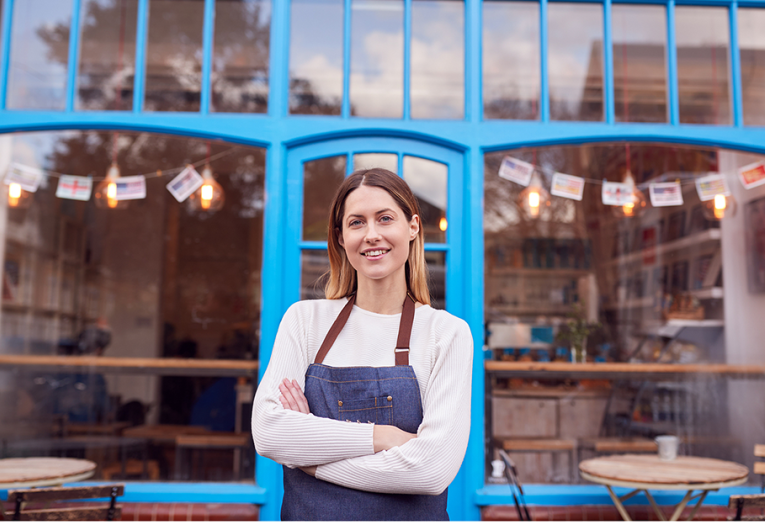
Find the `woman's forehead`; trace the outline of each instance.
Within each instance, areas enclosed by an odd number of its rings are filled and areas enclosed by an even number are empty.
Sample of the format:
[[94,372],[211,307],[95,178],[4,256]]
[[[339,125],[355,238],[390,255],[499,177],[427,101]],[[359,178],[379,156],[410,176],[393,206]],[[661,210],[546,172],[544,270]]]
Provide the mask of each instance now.
[[401,210],[394,199],[389,192],[380,187],[362,185],[347,196],[345,202],[345,216],[375,213],[384,209],[389,209],[400,212]]

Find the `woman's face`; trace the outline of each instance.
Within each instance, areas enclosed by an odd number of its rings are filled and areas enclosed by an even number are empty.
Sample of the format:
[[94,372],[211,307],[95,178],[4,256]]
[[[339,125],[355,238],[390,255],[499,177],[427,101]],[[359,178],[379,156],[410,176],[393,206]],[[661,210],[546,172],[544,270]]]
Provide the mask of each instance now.
[[419,231],[418,217],[414,214],[411,220],[407,220],[405,215],[390,194],[382,188],[362,185],[346,197],[339,243],[343,247],[350,262],[361,280],[361,276],[374,280],[384,279],[397,272],[402,271],[408,258],[410,242],[416,237]]

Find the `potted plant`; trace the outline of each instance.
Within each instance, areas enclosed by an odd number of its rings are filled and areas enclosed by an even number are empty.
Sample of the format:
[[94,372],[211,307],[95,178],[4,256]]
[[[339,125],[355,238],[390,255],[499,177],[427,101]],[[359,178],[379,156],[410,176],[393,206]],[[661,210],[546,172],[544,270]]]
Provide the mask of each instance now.
[[576,363],[586,361],[586,355],[587,337],[596,330],[601,328],[601,324],[588,322],[586,318],[586,312],[584,306],[579,303],[575,303],[572,310],[568,315],[568,322],[562,325],[556,336],[556,340],[564,346],[570,348],[572,361]]

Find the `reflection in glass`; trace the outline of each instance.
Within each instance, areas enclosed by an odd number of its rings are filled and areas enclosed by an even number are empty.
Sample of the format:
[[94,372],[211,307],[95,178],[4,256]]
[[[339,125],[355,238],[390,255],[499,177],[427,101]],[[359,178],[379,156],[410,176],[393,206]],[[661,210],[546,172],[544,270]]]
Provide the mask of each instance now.
[[26,0],[14,3],[12,19],[10,59],[8,77],[7,109],[40,109],[63,110],[66,103],[67,70],[69,46],[69,32],[72,8],[72,0]]
[[324,287],[329,277],[324,275],[330,271],[330,264],[327,250],[303,250],[301,253],[301,281],[300,300],[321,299],[325,299]]
[[353,116],[401,118],[403,109],[403,0],[352,0],[350,96],[351,112]]
[[354,171],[362,169],[381,168],[386,169],[394,173],[398,174],[398,157],[396,154],[386,153],[356,153],[353,157],[353,167]]
[[602,121],[603,116],[603,7],[598,4],[584,4],[550,3],[548,9],[548,69],[550,100],[550,115],[552,120]]
[[427,159],[411,156],[404,156],[403,165],[403,177],[419,201],[420,210],[424,232],[426,242],[446,242],[447,221],[446,219],[447,201],[448,166],[444,164]]
[[425,252],[425,260],[428,266],[429,280],[429,286],[431,298],[431,306],[436,309],[446,309],[445,293],[446,289],[446,257],[444,252]]
[[289,106],[291,114],[307,114],[340,115],[341,109],[343,86],[343,0],[293,0],[291,10],[290,51],[290,87]]
[[615,4],[612,9],[613,55],[615,103],[615,119],[620,122],[667,122],[666,69],[665,63],[666,51],[666,8],[661,6]]
[[[67,428],[115,433],[120,421],[144,423],[149,403],[159,423],[204,425],[220,431],[234,431],[235,398],[219,406],[209,406],[215,396],[235,396],[236,377],[187,377],[188,373],[159,376],[148,368],[139,375],[113,371],[103,374],[83,356],[104,356],[118,363],[120,358],[217,359],[257,359],[261,308],[265,150],[212,142],[213,169],[227,196],[224,208],[216,213],[190,213],[165,189],[173,174],[156,175],[156,170],[182,167],[185,162],[203,159],[207,150],[204,140],[121,131],[118,162],[126,175],[147,174],[147,198],[132,201],[129,210],[98,210],[92,202],[56,198],[57,174],[102,175],[111,160],[113,131],[65,131],[52,133],[29,133],[0,136],[0,143],[14,153],[14,160],[50,170],[26,212],[1,210],[0,245],[5,280],[0,305],[0,354],[83,355],[82,372],[61,374],[56,367],[41,367],[0,385],[0,412],[5,456],[30,450],[23,444],[36,437],[42,446],[51,435],[55,416],[67,420]],[[198,480],[235,480],[232,453],[199,448],[194,455],[208,457],[205,469],[193,468],[184,456],[178,475]],[[120,468],[119,451],[99,451],[95,480],[105,480],[107,469]],[[151,480],[174,480],[174,460],[153,453],[149,458],[157,466]],[[252,470],[252,449],[242,450],[247,469]]]
[[99,110],[128,110],[132,108],[133,86],[135,70],[135,42],[138,0],[86,0],[82,5],[80,24],[80,56],[79,60],[76,107],[80,109]]
[[215,25],[213,50],[211,108],[214,112],[254,112],[263,113],[267,112],[268,96],[268,75],[271,4],[270,0],[220,0],[215,3]]
[[728,45],[729,40],[728,9],[721,7],[697,7],[677,6],[676,11],[676,36],[678,89],[680,121],[684,123],[727,124],[731,122],[729,90]]
[[485,119],[539,119],[540,69],[539,4],[535,2],[491,2],[485,1],[483,5],[483,81],[484,115]]
[[765,126],[765,35],[762,31],[763,24],[765,24],[765,10],[758,8],[738,8],[738,42],[740,54],[743,109],[744,124],[749,125]]
[[326,241],[328,234],[327,230],[330,206],[336,191],[345,178],[346,172],[346,156],[335,156],[305,162],[303,168],[303,227],[302,240],[307,241]]
[[204,0],[152,0],[149,4],[149,24],[148,31],[145,97],[144,109],[152,111],[183,111],[190,112],[199,111],[200,105],[204,9]]
[[463,118],[464,96],[464,2],[452,0],[413,0],[412,6],[411,67],[410,82],[411,118],[459,119]]

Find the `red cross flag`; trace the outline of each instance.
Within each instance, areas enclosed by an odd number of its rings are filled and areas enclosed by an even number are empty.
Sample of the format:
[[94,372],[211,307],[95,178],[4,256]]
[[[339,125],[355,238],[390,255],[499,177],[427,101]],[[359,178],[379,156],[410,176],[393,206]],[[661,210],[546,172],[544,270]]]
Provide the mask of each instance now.
[[90,199],[92,188],[92,179],[89,177],[82,177],[66,175],[60,175],[56,192],[56,196],[60,198],[87,201]]

